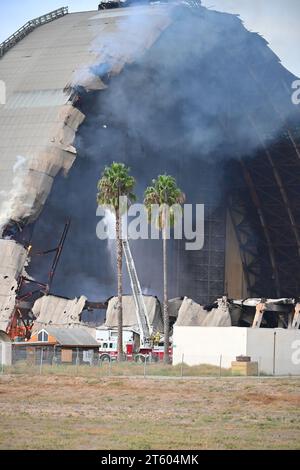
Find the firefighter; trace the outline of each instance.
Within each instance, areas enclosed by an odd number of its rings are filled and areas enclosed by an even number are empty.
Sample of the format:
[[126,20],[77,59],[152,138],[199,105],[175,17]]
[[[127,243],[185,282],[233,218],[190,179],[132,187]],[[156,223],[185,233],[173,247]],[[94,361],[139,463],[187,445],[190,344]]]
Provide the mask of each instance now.
[[160,341],[160,334],[158,331],[154,336],[154,337],[153,341],[154,345],[158,346]]

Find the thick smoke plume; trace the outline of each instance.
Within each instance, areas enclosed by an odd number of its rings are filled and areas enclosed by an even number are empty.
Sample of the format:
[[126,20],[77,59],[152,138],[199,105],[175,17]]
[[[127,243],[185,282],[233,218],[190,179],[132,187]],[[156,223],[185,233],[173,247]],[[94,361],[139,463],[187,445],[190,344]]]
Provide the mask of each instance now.
[[[46,247],[54,243],[66,218],[72,217],[72,225],[54,285],[55,293],[71,296],[84,294],[93,299],[107,297],[116,293],[116,282],[111,262],[109,244],[96,238],[96,193],[97,181],[105,165],[117,160],[128,164],[137,180],[137,193],[141,201],[145,187],[159,174],[166,172],[175,176],[189,203],[205,203],[206,209],[205,247],[200,253],[184,252],[179,241],[169,242],[170,262],[170,296],[188,295],[205,303],[224,293],[225,190],[230,182],[224,180],[223,167],[233,158],[248,158],[255,155],[260,145],[278,137],[287,120],[292,120],[294,110],[290,98],[290,86],[295,77],[285,70],[260,36],[247,31],[238,17],[205,9],[180,6],[171,11],[171,24],[164,30],[151,48],[140,52],[132,63],[128,64],[120,74],[112,77],[109,72],[114,63],[102,58],[126,55],[131,46],[122,41],[122,34],[109,36],[109,54],[103,55],[103,38],[100,33],[92,48],[98,48],[102,61],[91,69],[108,88],[99,92],[87,93],[81,89],[80,109],[88,116],[77,134],[76,144],[78,157],[67,179],[57,179],[46,207],[35,228],[34,243]],[[141,284],[147,292],[160,296],[162,289],[161,241],[135,241],[132,246]],[[135,34],[137,21],[139,34],[147,34],[152,20],[148,13],[135,15],[133,8],[123,22],[127,38],[131,28]],[[41,276],[41,259],[31,268],[36,277]],[[129,293],[129,280],[125,286]]]

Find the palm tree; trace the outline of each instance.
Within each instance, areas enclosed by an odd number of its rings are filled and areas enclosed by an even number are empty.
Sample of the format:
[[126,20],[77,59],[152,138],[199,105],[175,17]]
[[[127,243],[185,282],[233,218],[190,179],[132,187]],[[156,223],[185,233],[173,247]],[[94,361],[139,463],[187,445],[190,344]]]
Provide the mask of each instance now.
[[[135,200],[135,196],[133,192],[135,184],[135,179],[131,176],[129,174],[130,169],[122,163],[113,162],[110,166],[106,166],[97,185],[98,190],[97,199],[97,204],[107,208],[115,215],[116,221],[117,258],[118,301],[118,344],[117,348],[118,352],[118,361],[122,361],[123,357],[123,322],[122,299],[122,257],[123,253],[122,244],[122,215],[127,209],[129,204]],[[120,197],[125,196],[127,197],[127,207],[121,207]]]
[[172,210],[172,206],[184,203],[185,197],[184,193],[178,188],[175,178],[166,174],[164,175],[159,175],[156,179],[152,180],[152,185],[147,188],[144,195],[144,203],[148,211],[149,218],[153,219],[153,205],[159,206],[158,228],[162,231],[163,247],[163,310],[164,332],[164,362],[169,363],[169,322],[168,299],[167,272],[167,238],[168,228],[174,224],[174,211]]

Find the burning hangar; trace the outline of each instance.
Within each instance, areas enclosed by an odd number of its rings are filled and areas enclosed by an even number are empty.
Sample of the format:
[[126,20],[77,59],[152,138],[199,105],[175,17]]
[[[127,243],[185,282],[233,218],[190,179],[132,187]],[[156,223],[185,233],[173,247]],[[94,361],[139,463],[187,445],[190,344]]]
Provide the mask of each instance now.
[[[96,184],[103,166],[116,159],[128,163],[137,179],[139,196],[157,172],[168,172],[174,175],[187,196],[187,202],[205,204],[205,242],[203,250],[186,252],[180,240],[170,241],[170,297],[189,297],[202,304],[212,304],[226,293],[232,299],[261,298],[284,298],[289,306],[283,314],[290,313],[299,296],[300,228],[300,130],[299,109],[291,101],[291,86],[296,77],[286,70],[261,36],[245,29],[239,17],[207,9],[199,2],[103,2],[96,11],[69,13],[65,7],[31,21],[0,45],[0,77],[6,86],[6,103],[0,106],[0,331],[31,325],[34,313],[49,299],[49,295],[73,298],[80,304],[80,312],[107,308],[96,300],[114,296],[114,273],[109,248],[96,238]],[[145,293],[161,296],[162,276],[159,241],[133,241],[136,264]],[[276,326],[278,322],[271,319],[268,326]]]

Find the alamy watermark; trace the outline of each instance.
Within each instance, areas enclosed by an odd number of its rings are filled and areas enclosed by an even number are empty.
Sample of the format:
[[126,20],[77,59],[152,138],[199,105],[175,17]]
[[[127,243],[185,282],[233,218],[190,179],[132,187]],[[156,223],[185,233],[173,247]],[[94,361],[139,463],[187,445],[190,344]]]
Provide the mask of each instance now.
[[300,365],[300,340],[297,340],[293,341],[291,348],[293,350],[291,359],[293,364],[296,365]]
[[295,105],[299,105],[300,103],[300,80],[295,80],[292,84],[292,88],[294,91],[292,94],[292,103]]
[[[186,250],[202,250],[204,243],[204,204],[184,204],[183,206],[176,204],[170,207],[166,205],[152,205],[150,211],[142,204],[133,204],[128,207],[128,201],[126,197],[120,197],[119,205],[122,215],[122,239],[127,238],[133,240],[144,239],[142,240],[150,239],[157,240],[163,237],[167,239],[186,240],[185,247]],[[96,230],[97,237],[101,240],[115,239],[114,220],[108,217],[108,208],[99,205],[96,213],[101,219],[97,225]],[[115,212],[110,207],[110,213]]]
[[2,80],[0,80],[0,105],[5,105],[6,103],[6,86],[4,81]]

